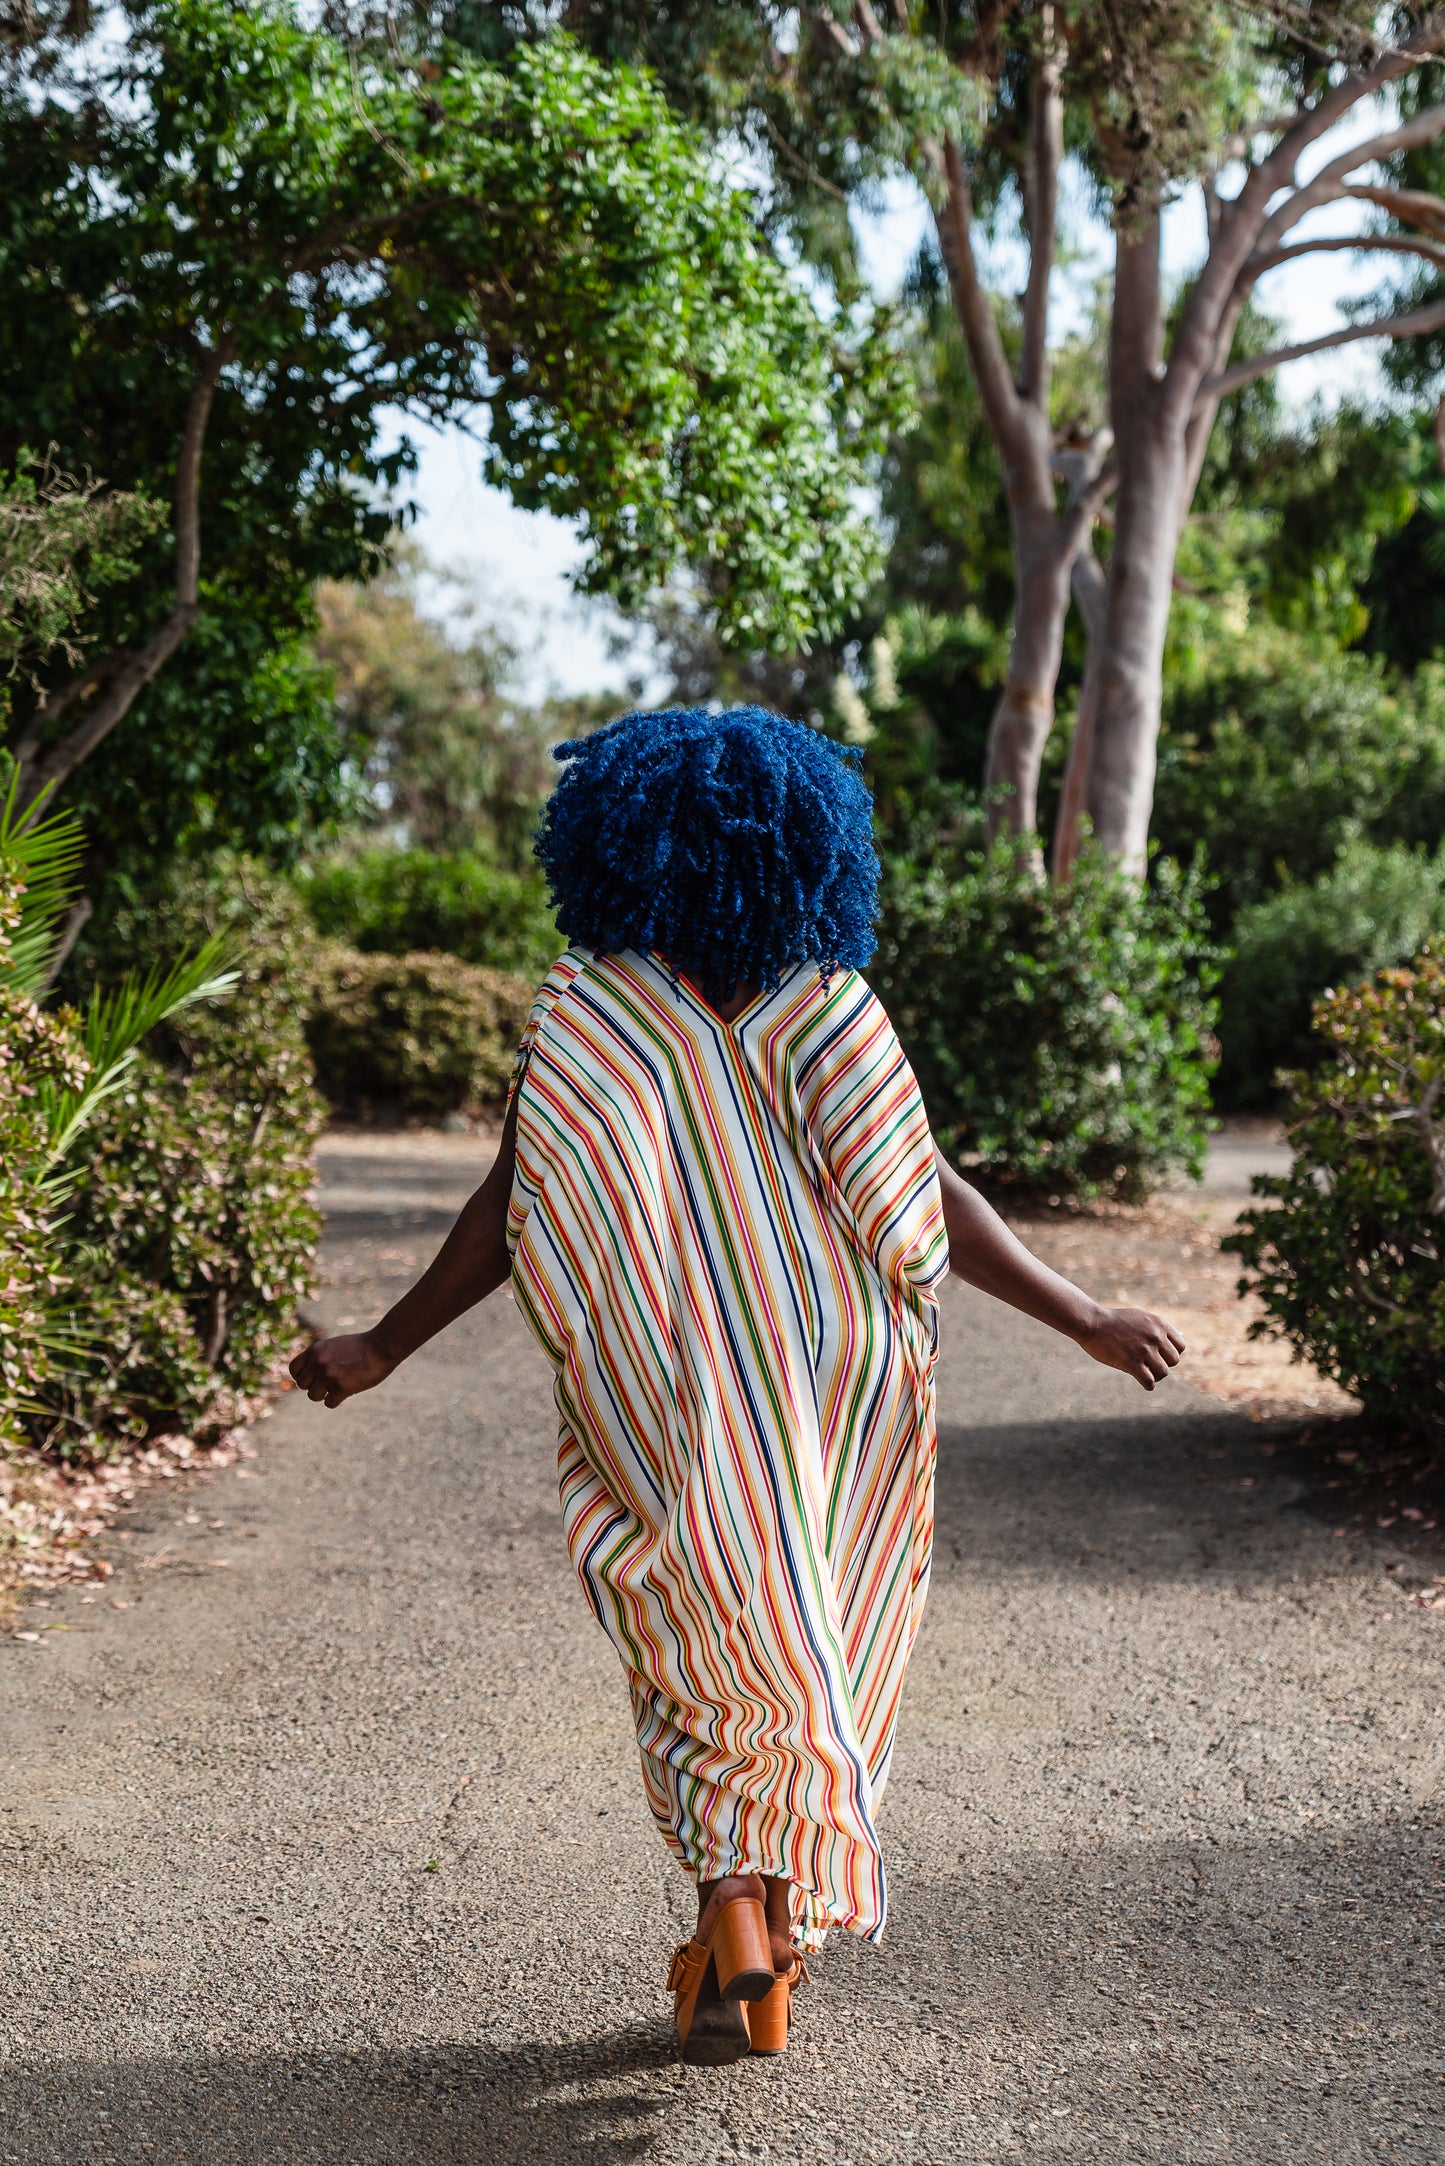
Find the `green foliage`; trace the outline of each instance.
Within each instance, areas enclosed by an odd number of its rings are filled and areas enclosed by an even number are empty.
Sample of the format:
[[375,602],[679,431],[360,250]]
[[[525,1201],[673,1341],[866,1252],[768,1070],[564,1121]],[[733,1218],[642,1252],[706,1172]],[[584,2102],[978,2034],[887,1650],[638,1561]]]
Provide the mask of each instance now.
[[1221,992],[1219,1101],[1237,1109],[1272,1103],[1279,1069],[1307,1066],[1321,1050],[1310,1029],[1314,1003],[1324,991],[1413,956],[1432,935],[1445,933],[1445,850],[1432,857],[1398,843],[1385,847],[1358,840],[1346,845],[1336,863],[1311,883],[1291,883],[1239,913],[1230,936],[1236,952],[1225,973]]
[[1142,892],[1089,850],[1068,889],[1051,888],[1037,880],[1028,839],[926,869],[895,859],[886,870],[879,954],[871,973],[917,1074],[936,1134],[949,1154],[978,1160],[989,1179],[1058,1194],[1141,1196],[1173,1171],[1200,1169],[1206,1130],[1219,954],[1209,937],[1200,878],[1163,863]]
[[401,955],[426,949],[534,980],[540,979],[565,944],[556,932],[544,882],[537,873],[503,872],[477,854],[440,855],[427,850],[370,849],[320,862],[299,875],[297,884],[317,930],[362,952]]
[[[1362,643],[1371,651],[1389,655],[1390,644],[1377,638],[1374,569],[1394,548],[1414,509],[1430,452],[1418,428],[1403,417],[1347,403],[1330,412],[1313,405],[1301,414],[1284,405],[1276,379],[1266,376],[1226,401],[1211,440],[1178,557],[1179,590],[1171,614],[1165,678],[1207,674],[1247,626],[1277,625],[1306,635],[1315,648],[1333,652]],[[1286,329],[1252,308],[1240,319],[1230,357],[1239,361],[1285,343]]]
[[[351,815],[356,790],[325,667],[313,653],[309,637],[261,611],[242,617],[217,584],[205,587],[197,629],[122,724],[81,765],[63,792],[85,827],[90,847],[88,882],[99,915],[111,907],[112,893],[102,882],[117,882],[120,893],[145,894],[162,857],[198,859],[213,851],[243,848],[276,865],[291,864],[320,830]],[[310,605],[301,597],[297,613],[306,618]]]
[[[237,9],[220,0],[154,0],[61,66],[49,52],[0,69],[0,162],[6,201],[0,272],[10,304],[0,319],[0,459],[48,442],[66,467],[169,496],[194,387],[222,357],[201,467],[207,637],[183,650],[120,727],[148,773],[103,844],[118,853],[139,808],[182,800],[213,833],[227,821],[226,765],[235,758],[265,799],[272,754],[302,800],[325,779],[303,771],[303,729],[269,717],[255,756],[232,726],[227,689],[256,684],[265,649],[280,653],[308,626],[314,583],[374,571],[391,522],[385,495],[412,467],[410,447],[379,448],[396,408],[441,421],[486,410],[484,469],[522,504],[579,520],[588,551],[584,583],[636,606],[684,563],[706,580],[727,634],[758,645],[804,641],[839,623],[875,573],[879,541],[858,496],[901,398],[888,325],[824,319],[760,237],[752,211],[643,74],[600,64],[563,36],[515,46],[499,66],[445,45],[425,62],[327,34],[282,0]],[[98,586],[93,627],[101,651],[127,651],[165,616],[172,590],[174,539],[163,530],[142,541],[134,574]],[[269,804],[260,825],[288,826]],[[192,820],[165,810],[171,833]]]
[[79,1092],[90,1071],[74,1013],[44,1013],[14,967],[16,936],[21,930],[26,884],[25,868],[15,853],[0,849],[0,1450],[21,1442],[20,1417],[32,1407],[52,1372],[54,1329],[51,1311],[62,1286],[52,1222],[55,1206],[47,1179],[50,1169],[50,1123],[41,1090]]
[[1255,1179],[1261,1197],[1223,1245],[1244,1263],[1241,1290],[1254,1290],[1264,1302],[1269,1321],[1251,1328],[1284,1336],[1303,1359],[1361,1398],[1368,1415],[1437,1446],[1445,1436],[1445,1134],[1438,1116],[1445,1079],[1445,959],[1428,947],[1411,968],[1384,971],[1372,982],[1332,994],[1317,1005],[1314,1021],[1325,1055],[1310,1073],[1293,1076],[1285,1120],[1294,1155],[1289,1175]]
[[497,627],[480,623],[464,638],[451,637],[421,611],[417,586],[425,564],[419,552],[402,544],[392,568],[367,585],[326,582],[318,592],[319,624],[312,650],[333,681],[333,720],[361,782],[354,810],[364,824],[428,850],[454,854],[476,850],[515,873],[530,865],[530,836],[557,773],[548,748],[555,739],[577,733],[577,717],[561,715],[552,702],[529,708],[507,693],[517,654]]
[[62,1252],[77,1354],[50,1386],[46,1439],[60,1452],[134,1441],[157,1429],[221,1420],[236,1394],[253,1389],[294,1335],[296,1300],[311,1289],[320,1219],[312,1201],[311,1147],[323,1119],[304,1039],[305,975],[314,941],[298,901],[285,885],[253,862],[219,857],[202,870],[179,869],[144,902],[122,908],[89,945],[81,975],[105,973],[118,955],[143,968],[181,946],[221,939],[236,956],[239,982],[231,999],[215,1011],[192,1006],[163,1025],[99,1115],[70,1195]]
[[957,827],[981,800],[989,725],[1007,665],[1007,635],[970,606],[957,615],[938,615],[911,603],[888,617],[864,651],[862,678],[839,672],[831,691],[831,715],[842,738],[867,747],[866,770],[889,847],[907,850],[931,827],[941,838]]
[[1445,486],[1437,482],[1420,488],[1412,515],[1397,531],[1379,540],[1360,590],[1360,602],[1369,619],[1362,645],[1408,672],[1445,654],[1445,582],[1441,579],[1442,537],[1445,533]]
[[221,942],[205,938],[189,961],[156,966],[143,979],[125,978],[109,992],[95,987],[83,1015],[70,1008],[47,1014],[39,1004],[56,969],[58,921],[70,898],[82,847],[80,831],[71,817],[17,820],[13,775],[0,806],[0,1446],[21,1441],[21,1419],[48,1431],[95,1345],[84,1299],[68,1252],[74,1223],[74,1199],[86,1174],[73,1155],[78,1135],[93,1127],[133,1074],[141,1041],[156,1025],[231,991],[233,975],[219,971]]
[[76,626],[98,588],[132,573],[139,544],[163,524],[164,512],[143,495],[105,491],[103,483],[90,478],[83,482],[21,448],[11,477],[0,473],[0,676],[10,675],[23,664],[37,667],[58,651],[69,667],[79,660],[83,646]]
[[1217,643],[1209,669],[1167,680],[1154,824],[1163,850],[1181,854],[1201,845],[1220,881],[1211,902],[1216,924],[1223,926],[1286,879],[1308,882],[1325,872],[1352,837],[1434,844],[1445,829],[1445,668],[1433,663],[1405,682],[1368,657],[1338,653],[1284,632],[1262,628],[1242,639]]
[[503,1096],[533,995],[531,982],[438,953],[364,954],[329,942],[317,951],[310,970],[307,1034],[319,1084],[336,1108],[365,1112],[378,1108],[432,1118],[493,1103]]

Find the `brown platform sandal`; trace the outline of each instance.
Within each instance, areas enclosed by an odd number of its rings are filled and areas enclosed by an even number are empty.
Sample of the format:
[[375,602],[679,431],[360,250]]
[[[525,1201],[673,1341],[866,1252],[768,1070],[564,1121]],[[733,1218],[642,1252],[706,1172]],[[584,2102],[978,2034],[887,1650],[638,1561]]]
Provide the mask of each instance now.
[[809,1982],[809,1974],[802,1955],[793,1951],[787,1969],[776,1972],[774,1988],[761,2000],[754,2002],[748,2010],[748,2019],[752,2053],[777,2056],[786,2050],[790,2031],[792,1994],[796,1984]]
[[718,1881],[705,1904],[694,1939],[675,1950],[668,1974],[682,2059],[690,2065],[721,2066],[745,2056],[751,2049],[748,2003],[760,2001],[774,1991],[776,1980],[767,1932],[761,1880],[752,1874]]

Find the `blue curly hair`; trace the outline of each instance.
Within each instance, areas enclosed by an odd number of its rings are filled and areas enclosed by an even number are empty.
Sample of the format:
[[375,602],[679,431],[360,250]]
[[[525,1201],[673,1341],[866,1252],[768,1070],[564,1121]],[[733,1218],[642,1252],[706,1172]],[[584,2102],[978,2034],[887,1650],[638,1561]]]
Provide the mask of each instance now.
[[538,828],[534,849],[547,877],[560,931],[572,942],[601,952],[658,951],[713,999],[724,999],[743,981],[772,989],[790,967],[811,960],[823,971],[865,965],[873,955],[878,863],[873,844],[870,795],[858,770],[858,754],[811,729],[755,705],[712,712],[694,707],[632,712],[592,735],[555,748],[564,770]]

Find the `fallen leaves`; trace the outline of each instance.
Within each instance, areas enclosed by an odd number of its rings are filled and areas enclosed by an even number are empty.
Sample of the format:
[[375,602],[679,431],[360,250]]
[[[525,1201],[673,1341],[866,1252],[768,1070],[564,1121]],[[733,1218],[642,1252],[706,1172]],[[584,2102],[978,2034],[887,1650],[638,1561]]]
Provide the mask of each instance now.
[[[150,1439],[143,1448],[116,1460],[64,1466],[36,1452],[0,1450],[0,1625],[7,1621],[20,1601],[38,1585],[103,1582],[113,1574],[112,1563],[94,1555],[94,1543],[109,1530],[116,1515],[152,1483],[234,1467],[239,1477],[252,1473],[237,1462],[256,1456],[246,1429],[267,1415],[280,1390],[289,1387],[282,1358],[259,1393],[244,1398],[231,1392],[217,1400],[209,1432],[201,1438],[177,1431]],[[198,1523],[187,1511],[186,1524]]]

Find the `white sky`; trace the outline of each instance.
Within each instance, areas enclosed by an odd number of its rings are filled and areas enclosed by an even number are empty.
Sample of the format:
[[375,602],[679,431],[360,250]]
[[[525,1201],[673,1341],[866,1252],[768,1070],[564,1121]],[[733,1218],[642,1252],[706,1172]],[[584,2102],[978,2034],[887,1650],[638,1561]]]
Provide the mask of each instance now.
[[[421,457],[411,493],[420,509],[413,533],[431,562],[475,596],[485,615],[504,624],[525,658],[518,687],[529,695],[624,690],[629,677],[644,677],[644,699],[658,696],[662,688],[641,635],[626,627],[607,605],[579,601],[568,583],[582,553],[572,526],[547,514],[521,512],[503,493],[483,484],[478,444],[460,429],[437,430],[409,421],[404,424]],[[1259,283],[1259,302],[1282,320],[1289,340],[1304,340],[1340,326],[1340,300],[1376,289],[1382,258],[1341,254],[1308,257],[1280,267]],[[880,211],[857,219],[865,269],[879,296],[895,294],[927,229],[928,212],[917,190],[901,182],[890,190]],[[1291,364],[1280,375],[1281,390],[1292,403],[1368,392],[1378,380],[1377,347],[1365,342]],[[1203,256],[1203,204],[1196,189],[1165,215],[1165,271],[1172,278],[1184,275]],[[1294,237],[1359,230],[1364,207],[1337,203],[1310,215]],[[1356,115],[1348,135],[1337,133],[1316,151],[1316,163],[1379,127],[1380,114],[1373,112]],[[1078,238],[1104,269],[1108,253],[1102,228],[1090,227],[1080,212]],[[990,269],[1005,275],[1022,263],[1022,251],[1000,242]],[[1071,303],[1063,283],[1055,301],[1056,324],[1066,322]],[[439,587],[433,605],[445,615],[448,602]]]

